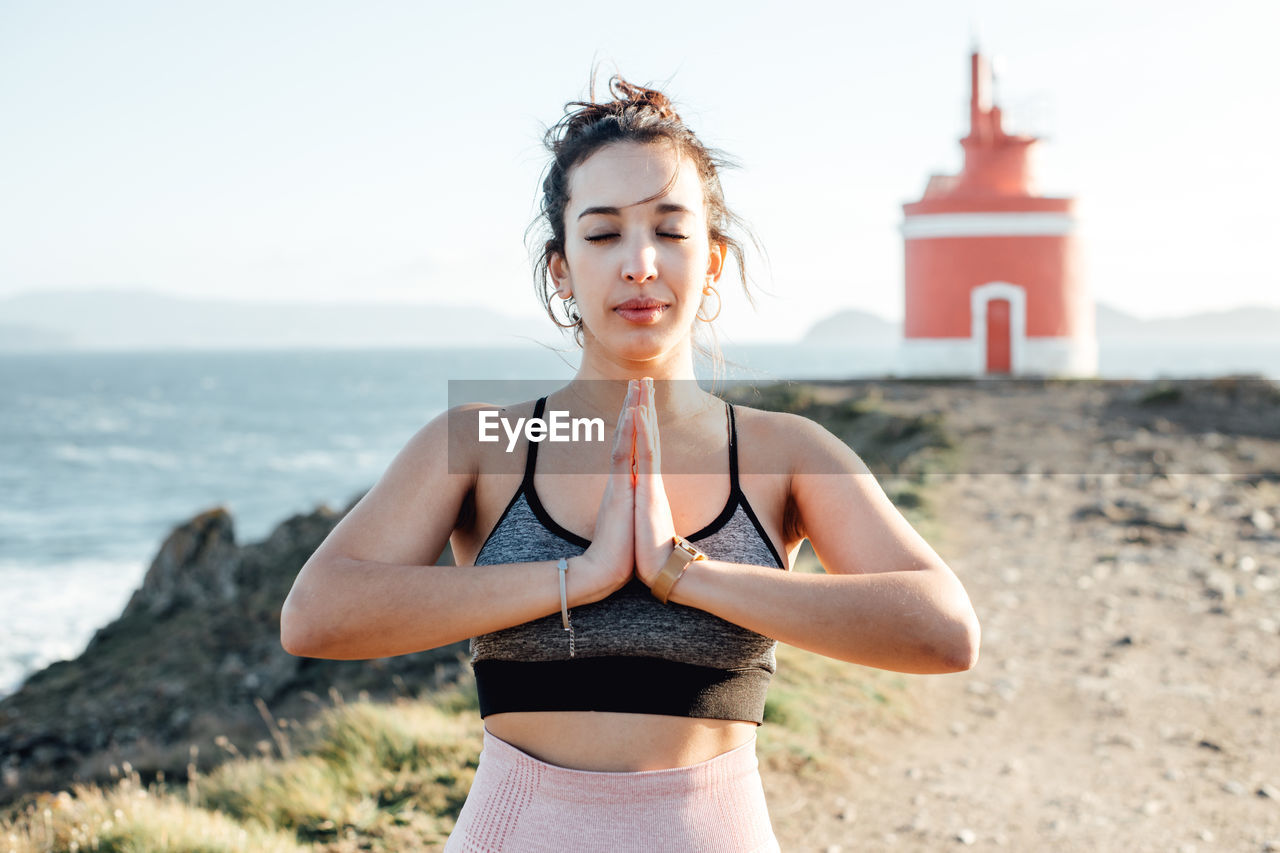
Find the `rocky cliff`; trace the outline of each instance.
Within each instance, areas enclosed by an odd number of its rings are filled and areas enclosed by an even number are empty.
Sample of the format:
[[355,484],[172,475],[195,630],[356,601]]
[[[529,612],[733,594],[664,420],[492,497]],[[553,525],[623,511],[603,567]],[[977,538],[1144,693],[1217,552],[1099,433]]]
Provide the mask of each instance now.
[[[269,744],[276,719],[307,716],[316,704],[330,702],[331,688],[346,696],[367,690],[371,696],[414,695],[452,680],[461,671],[465,644],[375,661],[329,661],[294,657],[282,649],[279,638],[280,609],[298,571],[344,513],[323,508],[285,520],[262,542],[240,545],[235,540],[232,517],[223,508],[206,511],[173,530],[158,551],[142,583],[118,619],[98,631],[79,659],[56,663],[29,678],[17,692],[0,702],[0,802],[11,802],[25,792],[109,778],[110,765],[127,759],[146,778],[162,770],[171,778],[182,776],[195,744],[200,767],[211,765],[220,754],[216,739],[247,753]],[[453,562],[448,547],[440,562]]]

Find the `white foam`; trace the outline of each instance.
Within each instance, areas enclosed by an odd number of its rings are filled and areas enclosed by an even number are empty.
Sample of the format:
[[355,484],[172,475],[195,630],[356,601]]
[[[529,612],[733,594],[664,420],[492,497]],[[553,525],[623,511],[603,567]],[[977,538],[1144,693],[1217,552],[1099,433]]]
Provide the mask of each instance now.
[[292,454],[271,456],[265,461],[265,465],[272,470],[283,472],[290,472],[306,470],[338,470],[341,461],[339,457],[332,452],[315,450],[317,451],[304,451]]
[[87,448],[73,443],[60,443],[52,446],[49,451],[53,457],[60,460],[96,467],[106,462],[120,462],[164,469],[175,469],[179,467],[180,461],[177,455],[172,453],[125,445],[113,445],[97,448]]
[[81,653],[96,630],[119,616],[132,593],[140,584],[146,568],[142,561],[119,561],[84,559],[43,566],[0,560],[0,651],[0,696],[13,692],[26,677],[56,661],[73,659]]

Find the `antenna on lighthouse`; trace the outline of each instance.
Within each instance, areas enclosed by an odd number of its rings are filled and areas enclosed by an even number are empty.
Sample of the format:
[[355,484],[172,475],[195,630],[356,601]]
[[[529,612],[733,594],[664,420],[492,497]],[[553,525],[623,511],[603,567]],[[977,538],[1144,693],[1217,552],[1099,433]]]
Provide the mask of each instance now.
[[991,104],[997,106],[1004,105],[1004,101],[1001,96],[1000,85],[1001,77],[1005,70],[1006,66],[1005,56],[993,53],[990,62],[990,85],[991,91],[990,96],[991,100]]

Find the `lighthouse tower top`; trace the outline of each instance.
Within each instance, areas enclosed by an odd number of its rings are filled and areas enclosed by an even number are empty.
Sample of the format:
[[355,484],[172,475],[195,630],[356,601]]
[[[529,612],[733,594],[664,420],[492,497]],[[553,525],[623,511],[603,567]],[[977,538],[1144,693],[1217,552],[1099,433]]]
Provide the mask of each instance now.
[[1028,197],[1036,195],[1029,157],[1031,146],[1038,140],[1034,137],[1010,134],[1004,132],[1000,107],[992,102],[992,76],[989,60],[975,49],[971,56],[971,81],[969,134],[960,140],[964,153],[964,167],[958,176],[932,176],[924,194],[924,200],[1005,197]]

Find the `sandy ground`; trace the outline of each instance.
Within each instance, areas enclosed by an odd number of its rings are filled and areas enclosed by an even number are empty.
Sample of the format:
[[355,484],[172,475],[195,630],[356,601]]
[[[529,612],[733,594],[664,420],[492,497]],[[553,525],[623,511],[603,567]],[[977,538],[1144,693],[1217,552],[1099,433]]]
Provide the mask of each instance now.
[[[1115,420],[1112,390],[1083,386],[980,396],[975,387],[922,389],[893,404],[909,411],[943,410],[971,453],[962,473],[930,479],[930,503],[943,528],[935,547],[966,585],[983,627],[981,661],[972,672],[942,676],[905,676],[913,713],[899,725],[852,735],[843,777],[804,782],[780,773],[764,774],[774,823],[784,851],[931,850],[968,847],[1034,851],[1280,851],[1280,477],[1280,441],[1222,433],[1194,421],[1198,407],[1188,405],[1181,421],[1156,418],[1148,430]],[[1213,472],[1254,471],[1254,477]]]

